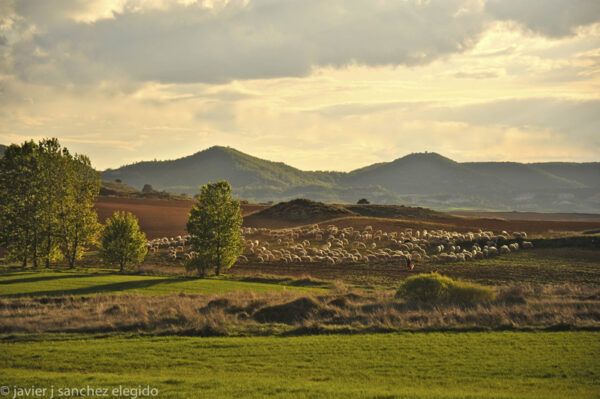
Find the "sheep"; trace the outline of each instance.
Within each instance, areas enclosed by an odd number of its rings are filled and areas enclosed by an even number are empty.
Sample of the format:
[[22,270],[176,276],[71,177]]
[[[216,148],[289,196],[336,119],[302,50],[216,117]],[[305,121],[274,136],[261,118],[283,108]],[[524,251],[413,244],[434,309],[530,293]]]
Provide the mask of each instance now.
[[[342,228],[332,225],[322,228],[317,225],[296,228],[280,229],[254,228],[241,228],[244,237],[243,255],[237,261],[241,264],[254,261],[258,263],[276,262],[285,263],[325,263],[334,264],[403,261],[410,256],[412,266],[418,261],[442,262],[466,261],[494,256],[499,253],[498,244],[513,237],[524,237],[523,232],[494,234],[494,232],[481,230],[468,232],[462,232],[443,230],[432,230],[404,229],[400,231],[388,231],[376,230],[371,226],[366,226],[362,229]],[[184,246],[192,240],[189,235],[170,238],[164,237],[146,242],[150,252],[160,252],[165,248],[171,259],[177,259],[177,254],[182,253],[187,260],[191,257]],[[501,253],[515,252],[520,248],[532,248],[532,243],[517,238],[521,244],[514,242],[506,245],[509,252],[502,248]]]
[[507,254],[511,253],[511,252],[510,248],[506,245],[502,245],[500,248],[500,254]]

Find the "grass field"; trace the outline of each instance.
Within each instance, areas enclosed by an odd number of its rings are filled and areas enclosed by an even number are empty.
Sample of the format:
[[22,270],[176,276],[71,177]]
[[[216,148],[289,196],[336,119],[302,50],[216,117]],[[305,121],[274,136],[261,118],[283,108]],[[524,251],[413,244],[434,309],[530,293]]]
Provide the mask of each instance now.
[[399,398],[597,398],[600,392],[600,333],[514,333],[450,333],[382,334],[335,336],[212,338],[174,337],[102,337],[78,336],[67,338],[59,336],[4,338],[0,343],[3,361],[0,366],[0,385],[50,387],[119,386],[135,387],[148,384],[159,389],[161,398],[198,397],[216,398],[221,397],[348,398],[352,397]]
[[108,272],[91,273],[84,271],[78,272],[32,271],[20,272],[8,272],[0,274],[0,296],[36,296],[81,295],[131,293],[158,295],[178,293],[195,294],[216,294],[239,291],[263,292],[288,290],[301,291],[309,291],[315,288],[301,287],[290,285],[240,281],[214,278],[208,279],[177,277],[130,275],[125,275]]

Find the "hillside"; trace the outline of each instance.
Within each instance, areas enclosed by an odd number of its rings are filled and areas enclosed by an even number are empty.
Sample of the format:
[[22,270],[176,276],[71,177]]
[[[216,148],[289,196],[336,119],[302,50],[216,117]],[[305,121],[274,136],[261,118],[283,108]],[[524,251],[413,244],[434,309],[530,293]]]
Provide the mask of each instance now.
[[558,176],[532,164],[525,164],[513,162],[475,162],[471,163],[463,163],[462,165],[475,171],[486,177],[488,181],[494,181],[512,189],[525,190],[536,190],[573,189],[584,188],[585,184],[564,177]]
[[232,184],[237,197],[256,202],[287,201],[298,197],[331,203],[355,203],[358,198],[367,198],[375,204],[400,204],[445,210],[472,209],[483,210],[561,212],[600,212],[600,163],[535,163],[527,164],[512,162],[472,162],[460,163],[435,153],[410,154],[390,162],[377,163],[349,172],[327,172],[303,171],[280,162],[268,161],[245,154],[232,148],[215,146],[187,157],[174,160],[142,162],[103,172],[103,179],[109,181],[120,180],[138,190],[148,183],[159,190],[176,193],[196,194],[199,186],[211,181],[226,180]]
[[582,163],[552,162],[547,163],[535,163],[530,165],[538,169],[558,177],[575,182],[587,187],[597,188],[600,187],[600,162]]
[[447,219],[451,217],[449,214],[435,211],[427,208],[417,207],[409,207],[401,205],[346,205],[345,208],[354,213],[361,216],[382,218],[421,219],[425,220],[436,219]]
[[150,184],[155,187],[168,191],[195,194],[201,185],[213,181],[228,180],[237,191],[247,197],[257,198],[264,192],[269,193],[267,199],[279,195],[287,189],[293,187],[311,187],[324,188],[336,181],[338,173],[304,172],[280,162],[274,162],[260,159],[243,153],[228,147],[215,146],[208,149],[178,160],[141,162],[114,170],[108,170],[103,173],[103,178],[107,180],[120,179],[130,185],[141,188],[145,184]]
[[246,225],[252,225],[256,221],[263,221],[300,222],[300,224],[306,224],[333,219],[341,217],[355,216],[356,214],[342,206],[322,203],[304,199],[296,199],[288,202],[282,202],[265,209],[252,214],[245,218]]
[[152,199],[175,200],[191,200],[189,196],[183,194],[179,195],[170,193],[166,191],[155,190],[150,186],[146,186],[141,191],[120,181],[102,181],[99,194],[101,196],[127,198],[143,198]]
[[365,185],[379,185],[391,191],[404,194],[459,194],[475,192],[494,191],[499,188],[496,181],[490,181],[483,175],[464,165],[435,153],[422,153],[420,154],[411,154],[388,163],[381,164],[351,172],[345,177],[344,182],[350,186]]
[[0,144],[0,156],[1,158],[4,154],[5,150],[6,150],[7,146]]

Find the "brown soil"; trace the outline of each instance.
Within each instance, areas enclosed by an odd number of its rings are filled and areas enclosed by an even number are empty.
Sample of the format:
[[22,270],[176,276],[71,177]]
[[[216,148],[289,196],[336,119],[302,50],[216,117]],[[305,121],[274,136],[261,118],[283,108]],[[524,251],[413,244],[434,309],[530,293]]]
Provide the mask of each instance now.
[[[498,218],[460,217],[438,212],[426,213],[417,218],[406,217],[402,218],[382,218],[362,216],[353,216],[350,211],[340,206],[325,205],[303,209],[298,202],[290,206],[289,201],[285,207],[272,207],[268,208],[264,205],[250,204],[242,204],[242,210],[245,217],[244,225],[253,227],[286,228],[316,223],[324,225],[335,224],[341,227],[352,226],[358,229],[368,225],[386,231],[397,231],[404,228],[447,229],[462,231],[481,229],[499,231],[523,231],[536,234],[553,234],[557,232],[579,232],[600,228],[600,221],[589,219],[581,220],[575,217],[571,220],[513,220]],[[102,222],[116,210],[132,211],[140,220],[140,225],[149,238],[154,238],[184,234],[189,211],[192,207],[193,201],[100,197],[95,204]],[[551,216],[542,214],[545,219]]]
[[451,211],[450,214],[458,216],[474,218],[496,218],[510,220],[556,221],[581,222],[600,222],[600,214],[572,213],[550,213],[528,212],[499,212],[477,211]]
[[[193,205],[193,201],[189,200],[172,200],[150,199],[107,197],[98,197],[95,205],[99,216],[99,220],[103,222],[116,211],[127,211],[132,213],[139,218],[141,228],[146,234],[149,239],[163,237],[170,237],[185,234],[188,215]],[[247,215],[265,208],[267,205],[249,204],[242,204],[242,214]]]

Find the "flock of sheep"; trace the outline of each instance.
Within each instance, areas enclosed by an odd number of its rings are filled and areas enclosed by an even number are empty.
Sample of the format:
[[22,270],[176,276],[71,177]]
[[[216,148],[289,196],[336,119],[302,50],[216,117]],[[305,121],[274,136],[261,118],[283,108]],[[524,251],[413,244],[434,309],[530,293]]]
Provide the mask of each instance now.
[[[362,230],[351,227],[340,228],[334,225],[324,227],[314,225],[305,227],[284,229],[252,228],[248,227],[242,228],[244,239],[244,250],[237,263],[315,263],[332,264],[382,262],[392,262],[412,269],[415,262],[427,261],[432,262],[460,262],[491,257],[533,247],[525,232],[505,232],[495,233],[491,231],[461,232],[442,230],[418,230],[408,228],[398,232],[385,232],[366,225]],[[172,260],[190,260],[196,255],[189,247],[190,236],[178,236],[171,238],[166,237],[149,241],[147,245],[151,252],[165,254]]]

